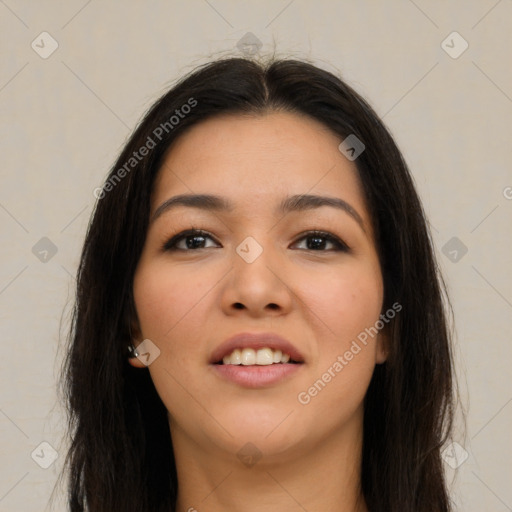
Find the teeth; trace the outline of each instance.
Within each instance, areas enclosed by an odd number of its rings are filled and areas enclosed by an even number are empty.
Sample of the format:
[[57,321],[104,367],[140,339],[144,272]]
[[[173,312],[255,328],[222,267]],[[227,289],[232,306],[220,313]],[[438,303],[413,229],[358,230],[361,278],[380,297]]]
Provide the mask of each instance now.
[[242,351],[241,360],[242,365],[254,365],[256,362],[256,354],[255,350],[249,348]]
[[256,364],[261,365],[269,365],[273,363],[273,351],[269,348],[262,348],[264,349],[259,349],[256,354]]
[[236,348],[231,354],[224,356],[222,361],[224,365],[230,364],[235,365],[268,365],[282,363],[286,363],[290,361],[290,355],[284,353],[280,350],[273,350],[267,347],[262,348],[257,350],[257,351],[251,348],[246,348],[242,350]]
[[242,352],[238,349],[236,349],[229,355],[224,356],[223,360],[223,364],[229,364],[240,365],[241,363],[241,358]]

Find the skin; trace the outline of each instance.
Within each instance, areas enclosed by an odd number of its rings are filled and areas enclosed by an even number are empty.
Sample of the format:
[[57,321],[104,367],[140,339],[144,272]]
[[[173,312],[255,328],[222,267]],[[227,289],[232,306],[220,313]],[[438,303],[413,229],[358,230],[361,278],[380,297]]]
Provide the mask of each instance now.
[[[383,282],[370,218],[355,165],[339,151],[340,138],[316,121],[293,113],[273,112],[256,116],[224,115],[202,122],[180,137],[170,149],[156,180],[151,203],[151,215],[169,197],[186,193],[216,194],[232,200],[236,206],[232,213],[205,211],[184,206],[163,213],[149,227],[145,244],[133,281],[136,312],[134,345],[148,338],[160,349],[160,355],[147,368],[135,357],[129,363],[149,373],[167,409],[179,480],[178,511],[221,511],[367,511],[359,492],[362,440],[363,400],[375,366],[385,361],[387,333],[383,328],[306,406],[298,402],[298,393],[306,391],[346,352],[362,330],[375,324],[382,312]],[[242,332],[272,331],[288,339],[302,353],[305,362],[293,376],[266,388],[249,389],[220,378],[208,363],[211,352],[229,336]],[[342,198],[362,217],[362,227],[348,213],[328,206],[279,216],[273,210],[285,196],[306,193]],[[170,237],[192,227],[208,231],[214,238],[199,238],[199,249],[187,249],[186,240],[179,242],[182,251],[165,251],[161,248]],[[349,253],[322,239],[322,247],[310,249],[304,232],[317,229],[331,233],[349,245]],[[241,258],[235,249],[250,235],[264,250],[252,264]],[[250,441],[262,456],[251,468],[240,461],[236,453]]]

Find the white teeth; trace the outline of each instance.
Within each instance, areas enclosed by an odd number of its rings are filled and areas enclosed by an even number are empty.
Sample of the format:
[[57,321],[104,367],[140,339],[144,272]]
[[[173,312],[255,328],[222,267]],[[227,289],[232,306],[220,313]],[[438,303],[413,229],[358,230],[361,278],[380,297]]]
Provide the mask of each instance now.
[[241,359],[241,364],[244,365],[254,365],[256,362],[256,353],[254,349],[247,348],[242,350]]
[[230,356],[230,360],[231,364],[237,364],[235,365],[241,364],[241,356],[242,354],[240,350],[239,349],[235,349]]
[[241,361],[242,352],[238,349],[236,349],[229,355],[227,355],[223,357],[223,364],[233,364],[238,365],[242,364]]
[[273,350],[267,347],[265,347],[257,350],[257,351],[251,348],[244,348],[243,350],[235,349],[231,354],[224,356],[222,361],[224,365],[232,364],[233,365],[268,365],[282,363],[286,363],[290,361],[290,355],[284,353],[280,350]]
[[261,365],[269,365],[273,363],[273,351],[269,348],[262,348],[257,351],[256,356],[256,364]]

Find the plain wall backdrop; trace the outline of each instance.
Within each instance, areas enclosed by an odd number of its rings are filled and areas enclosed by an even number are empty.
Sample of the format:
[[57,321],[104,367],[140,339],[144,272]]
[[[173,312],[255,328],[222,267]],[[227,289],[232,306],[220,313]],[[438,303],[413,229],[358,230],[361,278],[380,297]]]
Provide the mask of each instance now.
[[[80,249],[98,188],[142,114],[178,77],[212,58],[257,53],[304,58],[340,75],[369,101],[390,129],[409,164],[430,221],[436,248],[454,308],[456,333],[455,354],[467,424],[465,436],[460,428],[445,455],[447,474],[453,482],[453,500],[463,512],[512,511],[512,390],[510,372],[512,357],[512,183],[511,160],[512,82],[512,0],[450,1],[433,0],[353,1],[271,0],[109,1],[87,0],[60,1],[0,0],[0,174],[0,214],[1,236],[0,293],[1,356],[0,361],[0,511],[22,512],[49,510],[48,502],[65,456],[65,416],[56,391]],[[66,511],[62,490],[55,493],[53,510]],[[239,43],[244,36],[257,44],[248,47]]]

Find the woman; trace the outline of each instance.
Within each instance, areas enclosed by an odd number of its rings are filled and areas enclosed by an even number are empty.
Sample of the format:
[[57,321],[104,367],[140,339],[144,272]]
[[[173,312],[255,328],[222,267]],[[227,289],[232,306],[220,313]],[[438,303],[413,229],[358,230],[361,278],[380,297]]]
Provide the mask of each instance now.
[[72,440],[67,460],[70,479],[69,507],[73,511],[283,511],[445,512],[451,510],[439,451],[450,433],[452,418],[452,359],[443,299],[443,283],[437,268],[425,217],[405,162],[388,131],[367,103],[339,78],[308,63],[284,59],[263,65],[250,60],[233,58],[205,64],[180,81],[150,109],[125,147],[102,188],[95,191],[98,202],[87,233],[77,278],[77,293],[65,376]]

